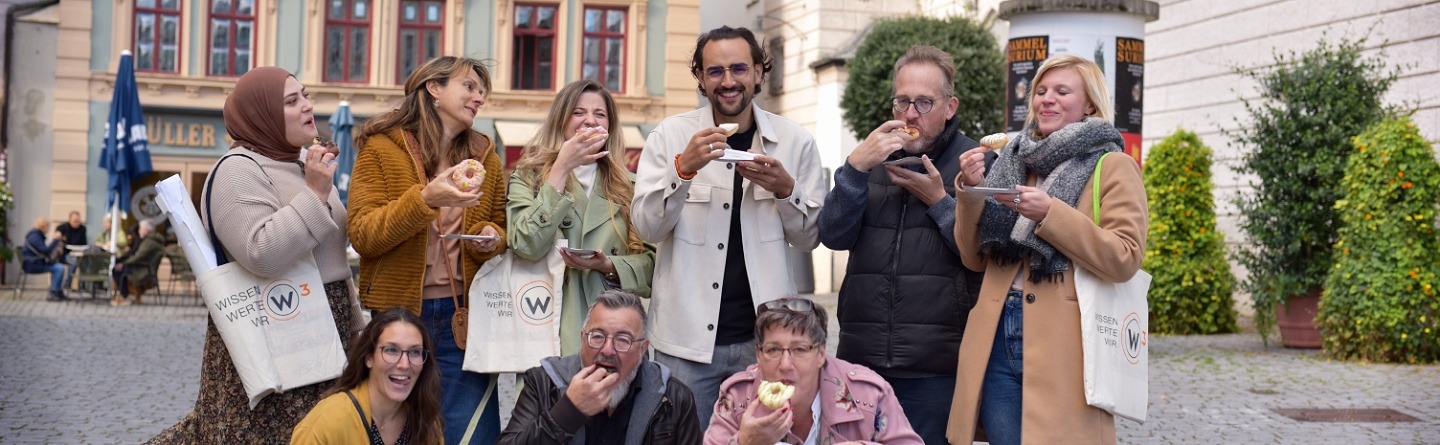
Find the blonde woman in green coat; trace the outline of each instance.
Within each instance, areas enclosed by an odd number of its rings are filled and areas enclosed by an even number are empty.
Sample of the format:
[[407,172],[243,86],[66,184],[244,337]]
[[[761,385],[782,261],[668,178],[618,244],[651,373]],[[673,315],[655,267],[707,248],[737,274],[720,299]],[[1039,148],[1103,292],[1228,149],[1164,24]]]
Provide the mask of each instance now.
[[[644,244],[630,225],[630,205],[633,195],[633,177],[623,166],[624,147],[614,100],[601,84],[590,80],[581,80],[568,85],[560,91],[540,130],[525,149],[509,182],[507,214],[507,244],[516,257],[534,261],[554,252],[562,257],[566,265],[560,325],[562,355],[579,353],[585,314],[597,295],[608,289],[621,289],[645,297],[649,297],[654,261],[654,248]],[[593,250],[593,254],[576,254],[556,250],[557,231],[571,248]]]

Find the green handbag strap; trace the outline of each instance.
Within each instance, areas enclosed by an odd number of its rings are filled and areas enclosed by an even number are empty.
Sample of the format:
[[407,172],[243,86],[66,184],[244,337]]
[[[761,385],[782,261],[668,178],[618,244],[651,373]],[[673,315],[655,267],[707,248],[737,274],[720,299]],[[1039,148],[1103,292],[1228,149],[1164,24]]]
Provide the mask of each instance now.
[[1115,152],[1107,152],[1102,155],[1095,165],[1092,182],[1092,199],[1094,224],[1098,226],[1100,221],[1100,214],[1101,210],[1100,203],[1100,178],[1101,168],[1106,157]]

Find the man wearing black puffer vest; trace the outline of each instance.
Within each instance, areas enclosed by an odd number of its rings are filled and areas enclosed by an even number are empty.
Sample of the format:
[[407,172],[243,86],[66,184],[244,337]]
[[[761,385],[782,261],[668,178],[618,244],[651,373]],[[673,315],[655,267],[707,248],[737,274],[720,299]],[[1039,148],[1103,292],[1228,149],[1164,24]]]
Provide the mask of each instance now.
[[915,45],[895,63],[891,106],[895,119],[881,124],[850,154],[845,165],[834,172],[835,186],[828,195],[818,220],[820,241],[830,249],[851,251],[847,271],[839,292],[837,316],[841,328],[836,357],[874,369],[890,383],[917,433],[929,444],[945,443],[945,425],[953,395],[958,351],[970,309],[974,306],[982,275],[962,266],[953,233],[955,201],[954,180],[959,171],[958,155],[979,144],[958,132],[955,115],[960,104],[954,93],[955,68],[949,55],[936,47]]

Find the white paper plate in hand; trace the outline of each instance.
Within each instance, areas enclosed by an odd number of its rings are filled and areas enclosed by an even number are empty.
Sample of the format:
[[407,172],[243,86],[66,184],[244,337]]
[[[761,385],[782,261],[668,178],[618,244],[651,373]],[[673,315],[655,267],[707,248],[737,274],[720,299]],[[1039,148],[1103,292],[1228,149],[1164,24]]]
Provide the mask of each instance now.
[[1011,188],[975,187],[967,186],[962,186],[963,190],[969,193],[979,194],[985,196],[990,196],[1002,194],[1018,194],[1022,192],[1019,189]]
[[750,161],[754,160],[757,155],[754,153],[727,148],[724,155],[716,160],[723,162],[733,162]]

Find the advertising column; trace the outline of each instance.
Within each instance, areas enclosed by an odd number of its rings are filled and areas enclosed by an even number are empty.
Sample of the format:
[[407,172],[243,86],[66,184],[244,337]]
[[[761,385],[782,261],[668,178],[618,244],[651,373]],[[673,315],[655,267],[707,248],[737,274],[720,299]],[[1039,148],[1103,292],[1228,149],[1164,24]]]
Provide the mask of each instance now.
[[1047,58],[1057,54],[1070,54],[1088,59],[1096,63],[1105,73],[1107,87],[1112,97],[1114,109],[1114,124],[1125,139],[1125,152],[1140,162],[1142,158],[1143,93],[1144,73],[1144,23],[1158,19],[1159,5],[1152,1],[1130,0],[1083,0],[1064,2],[1037,0],[1011,0],[1000,3],[999,17],[1010,21],[1010,38],[1007,44],[1007,87],[1006,132],[1021,131],[1029,110],[1028,94],[1033,82],[1034,73]]

